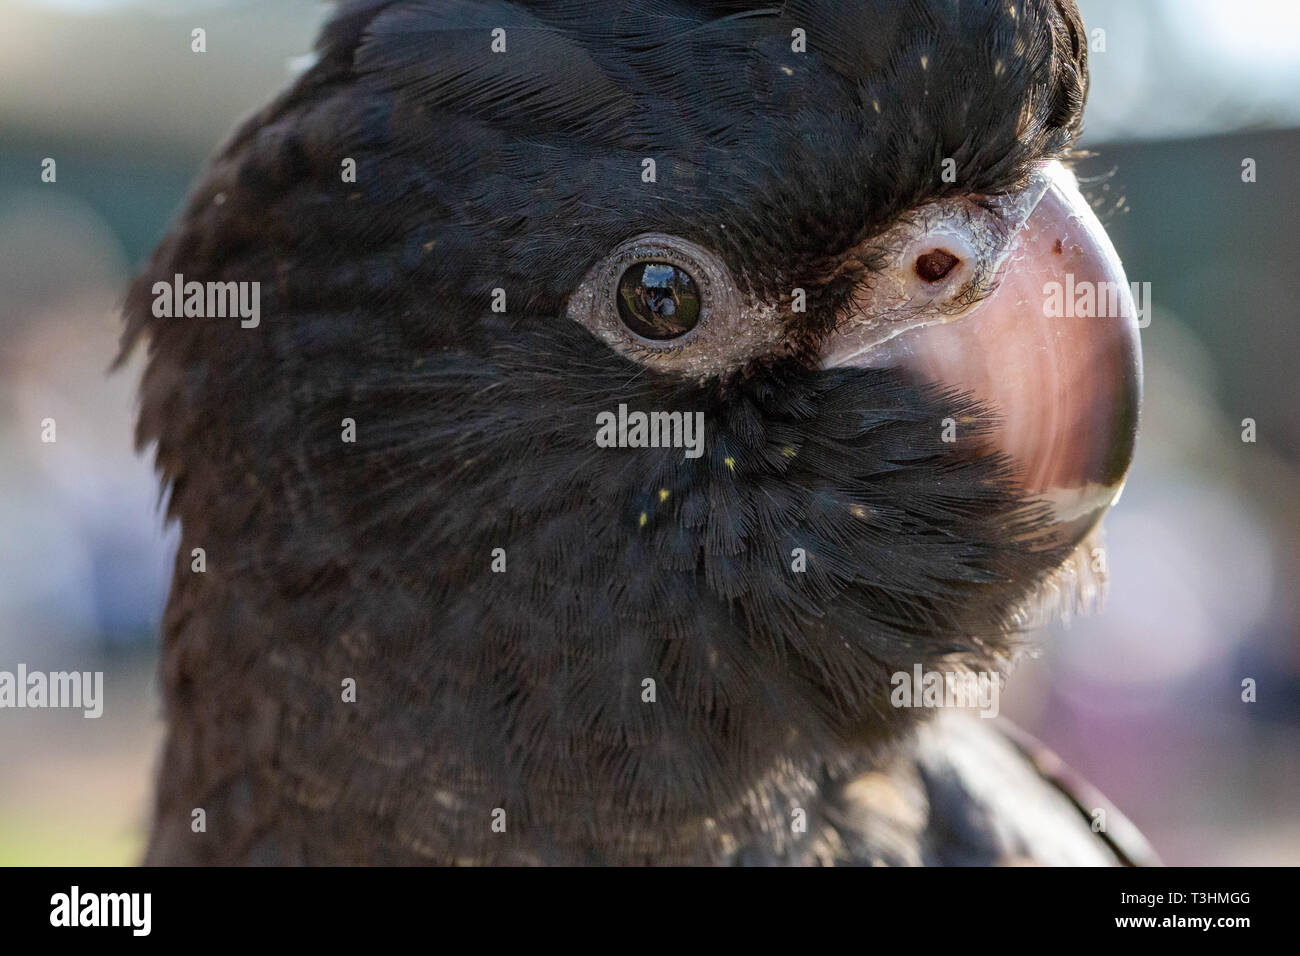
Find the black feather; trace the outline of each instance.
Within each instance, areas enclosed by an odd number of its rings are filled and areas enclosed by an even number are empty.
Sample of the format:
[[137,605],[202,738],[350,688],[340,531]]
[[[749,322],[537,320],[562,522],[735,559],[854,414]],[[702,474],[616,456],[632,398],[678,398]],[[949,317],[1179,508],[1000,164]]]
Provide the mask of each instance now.
[[[138,441],[153,444],[183,536],[163,641],[169,728],[151,860],[288,862],[655,861],[812,858],[822,851],[787,826],[791,806],[824,807],[823,784],[886,753],[910,717],[886,706],[889,674],[919,662],[995,666],[1016,642],[1008,614],[1061,555],[1044,541],[1045,514],[1012,494],[1006,462],[941,446],[930,424],[951,414],[989,426],[989,410],[887,371],[818,372],[783,357],[724,379],[685,383],[622,359],[564,316],[565,299],[592,264],[629,236],[658,229],[707,245],[760,297],[808,280],[824,262],[948,187],[934,180],[935,157],[956,157],[964,190],[990,194],[1016,187],[1032,164],[1066,149],[1077,131],[1087,79],[1078,16],[1067,2],[796,0],[768,7],[732,2],[366,2],[343,3],[321,37],[319,64],[226,145],[128,296],[125,346],[149,338]],[[633,408],[703,411],[711,429],[704,457],[684,460],[680,449],[596,449],[595,416],[623,402]],[[262,326],[152,317],[150,286],[179,272],[188,279],[262,282]],[[502,287],[511,306],[505,317],[487,311],[487,293]],[[214,822],[206,841],[188,829],[196,806]],[[658,157],[658,183],[640,182],[641,157]],[[505,28],[509,55],[491,53],[489,31]],[[342,678],[358,680],[357,703],[338,702]],[[807,550],[807,574],[789,572],[792,548]],[[341,419],[357,421],[357,443],[339,442]],[[194,547],[207,549],[207,573],[189,572]],[[507,549],[507,573],[489,572],[495,547]],[[656,680],[659,703],[641,702],[642,679]],[[507,833],[491,831],[493,808],[508,810]],[[808,53],[791,52],[792,30],[807,31]],[[357,183],[340,181],[343,159],[356,159]]]

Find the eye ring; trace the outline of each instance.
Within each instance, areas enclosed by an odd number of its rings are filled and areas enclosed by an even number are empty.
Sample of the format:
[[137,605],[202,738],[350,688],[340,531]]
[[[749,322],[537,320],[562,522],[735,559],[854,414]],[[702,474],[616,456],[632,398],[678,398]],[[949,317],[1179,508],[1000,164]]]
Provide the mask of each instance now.
[[[717,320],[738,315],[739,294],[727,268],[717,256],[693,242],[662,233],[645,233],[620,243],[592,272],[582,286],[587,295],[577,296],[570,304],[570,312],[577,319],[584,306],[589,310],[588,325],[595,325],[607,341],[618,341],[642,351],[667,352],[683,349],[704,335]],[[659,274],[651,279],[661,289],[674,280],[677,287],[677,300],[660,298],[653,310],[646,295],[644,308],[631,310],[632,323],[628,322],[630,304],[624,292],[635,294],[636,279],[644,279],[647,272],[657,269]],[[635,280],[630,290],[624,287],[624,278]]]

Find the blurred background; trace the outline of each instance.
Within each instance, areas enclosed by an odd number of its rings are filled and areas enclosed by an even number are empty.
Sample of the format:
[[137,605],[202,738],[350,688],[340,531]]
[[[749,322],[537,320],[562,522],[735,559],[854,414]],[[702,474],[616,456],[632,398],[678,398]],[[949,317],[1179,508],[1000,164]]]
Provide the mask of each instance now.
[[[1054,627],[1003,694],[1003,710],[1048,743],[1140,825],[1168,864],[1300,864],[1300,316],[1300,5],[1293,0],[1079,0],[1090,35],[1092,86],[1080,173],[1133,281],[1151,282],[1154,315],[1144,334],[1146,397],[1137,456],[1122,502],[1107,520],[1111,591],[1105,614]],[[139,362],[108,376],[118,337],[117,303],[127,278],[156,242],[206,158],[242,117],[263,103],[301,68],[326,7],[301,0],[0,0],[0,670],[104,670],[106,702],[100,720],[57,709],[0,711],[0,864],[129,864],[142,852],[160,724],[155,642],[177,537],[162,525],[150,461],[134,454],[131,430]],[[207,30],[207,53],[191,53],[191,29]],[[40,441],[44,418],[57,421],[57,443]],[[57,182],[41,182],[42,160],[56,159]],[[1245,678],[1257,682],[1257,702],[1241,701]],[[1257,422],[1257,442],[1241,440],[1246,417]],[[1242,182],[1244,160],[1254,159],[1257,182]]]

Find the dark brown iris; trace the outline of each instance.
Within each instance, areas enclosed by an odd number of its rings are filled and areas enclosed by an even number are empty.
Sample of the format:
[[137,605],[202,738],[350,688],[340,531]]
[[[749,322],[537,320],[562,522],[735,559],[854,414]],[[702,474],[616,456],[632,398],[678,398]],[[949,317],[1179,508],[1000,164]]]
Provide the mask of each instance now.
[[666,261],[648,261],[634,264],[624,271],[618,282],[617,306],[620,318],[627,328],[638,336],[653,340],[670,340],[683,336],[698,324],[700,309],[700,298],[695,280],[679,266]]

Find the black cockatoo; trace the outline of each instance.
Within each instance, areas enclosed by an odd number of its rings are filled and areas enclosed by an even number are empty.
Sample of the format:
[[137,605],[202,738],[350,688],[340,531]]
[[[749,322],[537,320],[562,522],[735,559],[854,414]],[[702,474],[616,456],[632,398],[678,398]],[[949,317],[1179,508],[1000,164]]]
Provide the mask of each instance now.
[[[354,0],[339,5],[319,38],[317,62],[220,152],[127,296],[124,350],[148,340],[137,441],[155,451],[182,536],[164,627],[161,669],[168,725],[148,860],[153,863],[1139,863],[1148,851],[1128,823],[1076,784],[1032,742],[994,721],[899,698],[900,677],[1003,674],[1035,620],[1087,597],[1097,583],[1093,530],[1121,487],[1134,445],[1141,376],[1135,322],[1118,259],[1066,166],[1087,92],[1085,33],[1072,0],[785,0]],[[1118,302],[1114,315],[1051,315],[1055,282]],[[255,322],[213,313],[211,290],[231,282],[261,305]],[[186,315],[163,302],[194,283],[209,296]]]

